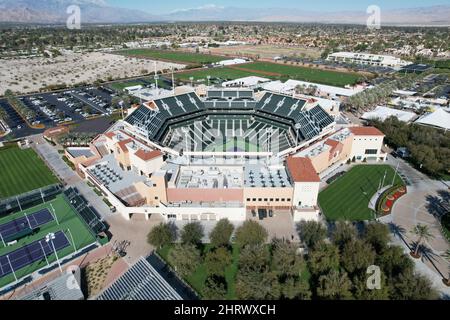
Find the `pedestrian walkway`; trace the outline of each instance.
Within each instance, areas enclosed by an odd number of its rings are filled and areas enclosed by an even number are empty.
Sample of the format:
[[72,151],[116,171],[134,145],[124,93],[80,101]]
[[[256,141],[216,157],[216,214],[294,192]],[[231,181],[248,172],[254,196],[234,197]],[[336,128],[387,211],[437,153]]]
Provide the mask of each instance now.
[[109,208],[97,194],[87,185],[85,181],[80,178],[62,159],[61,156],[56,149],[51,146],[41,135],[37,135],[29,138],[33,141],[33,148],[37,151],[47,164],[60,179],[66,185],[77,188],[79,192],[97,212],[104,218],[112,215],[112,214]]

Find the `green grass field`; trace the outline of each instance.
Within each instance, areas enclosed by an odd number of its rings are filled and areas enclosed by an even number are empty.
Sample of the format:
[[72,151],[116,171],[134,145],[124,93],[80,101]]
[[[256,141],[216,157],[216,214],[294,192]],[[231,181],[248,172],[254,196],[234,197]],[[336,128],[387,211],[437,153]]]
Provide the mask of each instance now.
[[350,72],[343,72],[324,70],[316,68],[303,67],[285,64],[280,64],[265,62],[254,62],[238,66],[239,67],[255,71],[256,72],[267,72],[281,74],[281,77],[297,80],[317,83],[341,87],[349,84],[351,85],[356,83],[361,78],[361,74]]
[[[336,180],[319,194],[319,203],[321,208],[328,220],[344,220],[355,221],[370,220],[374,218],[374,212],[368,208],[369,202],[378,189],[378,187],[386,171],[385,186],[391,184],[395,171],[393,168],[387,165],[359,165],[354,167],[344,175]],[[400,177],[396,175],[394,184],[399,184],[403,182]]]
[[255,72],[252,72],[239,70],[226,67],[220,67],[216,68],[212,68],[192,71],[190,72],[184,72],[175,74],[175,78],[181,81],[190,81],[190,77],[194,77],[194,81],[202,80],[207,81],[207,76],[211,76],[212,81],[214,81],[213,77],[214,78],[219,78],[223,80],[232,80],[240,78],[255,75],[259,75]]
[[187,52],[177,51],[164,50],[144,49],[132,49],[119,52],[125,55],[139,57],[150,58],[158,60],[163,60],[183,63],[194,64],[205,64],[217,62],[224,60],[226,58],[219,56],[204,54],[191,53]]
[[49,185],[58,183],[58,180],[51,171],[32,149],[28,149],[22,150],[15,145],[11,145],[0,149],[0,199],[23,193]]
[[145,84],[138,80],[134,81],[124,82],[117,82],[109,84],[109,86],[113,89],[117,91],[122,91],[127,87],[140,85],[144,85]]
[[[0,225],[19,217],[23,217],[26,214],[30,214],[44,208],[48,208],[52,213],[50,204],[52,204],[59,222],[59,225],[54,221],[42,226],[37,234],[32,235],[22,239],[12,246],[5,247],[0,243],[0,256],[4,255],[34,241],[44,238],[48,233],[52,232],[63,231],[71,244],[71,246],[62,249],[58,251],[58,256],[60,260],[75,251],[70,234],[71,233],[74,240],[75,246],[78,250],[95,242],[95,238],[86,225],[73,210],[69,204],[65,200],[62,194],[51,201],[20,212],[8,216],[0,219]],[[47,262],[43,259],[16,271],[16,275],[19,279],[29,274],[46,266]],[[14,281],[13,273],[0,278],[0,288]],[[56,260],[55,254],[47,257],[50,263]]]

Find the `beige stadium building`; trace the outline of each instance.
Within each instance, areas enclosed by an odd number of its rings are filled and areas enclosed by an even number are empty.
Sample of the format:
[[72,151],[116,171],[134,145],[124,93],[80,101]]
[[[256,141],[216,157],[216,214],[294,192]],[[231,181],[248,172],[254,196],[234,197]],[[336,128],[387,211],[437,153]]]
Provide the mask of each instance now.
[[66,148],[66,156],[75,166],[80,176],[101,191],[115,209],[126,219],[137,217],[148,219],[155,214],[168,220],[203,221],[213,221],[225,218],[234,221],[244,221],[257,210],[282,210],[290,212],[294,221],[319,219],[320,213],[317,201],[322,174],[349,160],[359,161],[384,161],[387,155],[382,152],[384,135],[374,127],[350,127],[337,130],[333,117],[328,114],[317,103],[271,92],[263,92],[255,95],[252,90],[230,89],[218,89],[209,91],[202,97],[190,92],[145,103],[93,140],[89,148]]

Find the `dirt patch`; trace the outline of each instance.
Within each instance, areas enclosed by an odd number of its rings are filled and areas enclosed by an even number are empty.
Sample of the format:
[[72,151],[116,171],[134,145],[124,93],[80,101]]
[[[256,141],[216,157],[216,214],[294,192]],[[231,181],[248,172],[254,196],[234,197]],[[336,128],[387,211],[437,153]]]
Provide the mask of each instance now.
[[113,254],[100,259],[95,262],[88,264],[84,271],[85,289],[88,297],[94,296],[101,292],[104,287],[105,282],[111,269],[114,264],[119,258],[117,255]]

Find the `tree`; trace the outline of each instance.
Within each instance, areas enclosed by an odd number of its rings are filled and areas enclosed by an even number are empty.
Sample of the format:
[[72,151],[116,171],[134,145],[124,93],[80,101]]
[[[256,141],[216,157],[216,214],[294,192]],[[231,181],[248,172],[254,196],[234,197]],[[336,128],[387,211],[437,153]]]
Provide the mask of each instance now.
[[255,245],[259,245],[265,243],[267,239],[268,235],[267,230],[258,223],[257,221],[248,220],[243,223],[243,225],[237,228],[235,236],[235,242],[242,248],[248,245],[254,246]]
[[370,245],[359,239],[354,239],[344,244],[341,255],[341,266],[351,275],[355,273],[365,272],[370,265],[373,265],[375,258],[375,253]]
[[327,235],[327,230],[320,222],[312,221],[301,221],[297,226],[297,230],[299,234],[300,238],[309,248],[313,248],[317,244],[325,239]]
[[205,283],[202,293],[204,299],[209,300],[224,300],[226,297],[227,292],[226,288],[226,284],[224,283],[224,279],[219,277],[209,276],[211,277],[208,277]]
[[189,244],[196,245],[200,244],[202,239],[204,235],[203,227],[200,223],[196,221],[186,224],[183,228],[180,235],[181,241],[184,244]]
[[389,230],[387,226],[381,223],[377,222],[373,222],[366,226],[364,236],[365,240],[373,246],[377,253],[379,253],[387,247],[390,239],[390,235]]
[[356,229],[351,223],[344,221],[337,221],[335,225],[335,227],[332,234],[332,239],[335,244],[340,248],[342,248],[345,244],[353,239],[357,239],[357,233]]
[[160,224],[156,226],[151,230],[147,236],[147,242],[155,247],[160,248],[164,246],[165,245],[172,243],[176,240],[176,230],[173,225],[166,223],[160,223]]
[[285,282],[280,284],[281,286],[281,294],[283,298],[289,299],[310,300],[312,294],[309,285],[307,281],[301,278],[288,277]]
[[312,274],[316,276],[329,272],[331,270],[339,268],[339,250],[335,245],[322,242],[317,245],[314,248],[310,253],[308,258],[308,262],[309,268]]
[[206,270],[209,275],[213,275],[225,277],[225,271],[226,267],[230,265],[232,261],[232,257],[230,253],[227,249],[223,247],[216,248],[218,249],[208,251],[205,258],[205,264]]
[[251,271],[256,272],[262,272],[269,269],[270,259],[270,253],[268,249],[265,245],[248,245],[242,249],[240,253],[238,265],[239,269],[249,273]]
[[411,232],[418,237],[416,244],[416,246],[414,252],[414,256],[417,257],[419,256],[419,251],[422,245],[425,241],[428,241],[434,238],[434,236],[430,231],[429,227],[426,225],[421,224],[417,224],[412,230]]
[[351,299],[352,297],[351,289],[353,285],[345,272],[342,273],[333,269],[329,274],[323,275],[319,278],[319,285],[317,289],[317,296],[324,299],[340,300]]
[[272,269],[277,273],[279,277],[284,278],[291,276],[299,276],[301,272],[304,267],[304,262],[301,256],[297,255],[297,246],[280,240],[273,241],[272,265]]
[[210,239],[210,243],[214,246],[216,247],[225,246],[229,245],[230,239],[232,234],[234,230],[234,226],[230,223],[228,219],[225,218],[218,221],[218,222],[214,228],[211,232],[209,237]]
[[193,273],[197,269],[201,262],[201,258],[200,251],[194,246],[190,244],[178,244],[170,250],[168,257],[169,262],[182,277],[186,277]]
[[375,264],[380,266],[384,273],[388,278],[390,282],[394,281],[400,274],[407,273],[412,273],[414,269],[414,262],[404,253],[402,248],[398,246],[389,246],[382,252],[376,256]]
[[431,284],[430,280],[427,277],[411,272],[401,274],[396,281],[390,282],[391,289],[391,293],[390,298],[396,300],[434,300],[438,298],[438,294]]
[[258,300],[279,299],[281,294],[280,290],[280,286],[276,275],[272,272],[267,271],[265,272],[245,272],[247,273],[238,272],[236,279],[236,294],[238,299],[251,300]]

